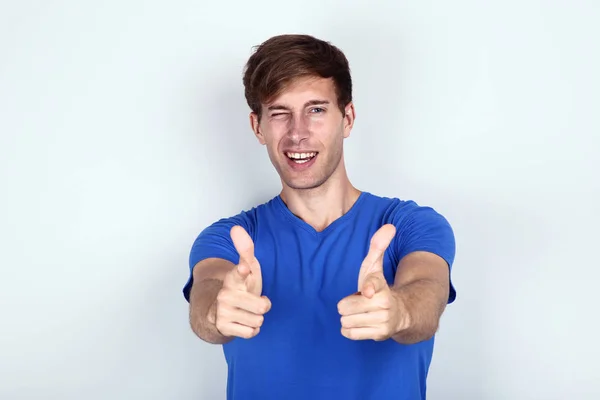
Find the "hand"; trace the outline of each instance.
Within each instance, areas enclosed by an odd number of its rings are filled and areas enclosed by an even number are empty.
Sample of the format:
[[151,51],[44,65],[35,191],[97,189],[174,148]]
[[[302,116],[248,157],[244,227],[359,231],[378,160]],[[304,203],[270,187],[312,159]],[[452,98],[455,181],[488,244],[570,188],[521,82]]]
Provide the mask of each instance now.
[[338,304],[338,311],[341,315],[342,335],[353,340],[361,340],[370,339],[378,341],[388,339],[400,330],[405,318],[402,314],[400,300],[392,290],[385,279],[383,271],[383,260],[385,251],[389,246],[396,233],[395,227],[390,224],[386,224],[377,231],[372,237],[369,251],[362,264],[359,272],[358,287],[358,292],[343,299]]
[[260,265],[254,254],[254,243],[246,231],[241,226],[234,226],[229,234],[240,257],[239,262],[224,278],[223,285],[216,298],[214,314],[209,314],[209,322],[214,323],[218,331],[224,336],[231,337],[252,338],[258,334],[264,319],[264,314],[270,310],[271,304],[268,298],[261,296],[262,290],[262,279]]

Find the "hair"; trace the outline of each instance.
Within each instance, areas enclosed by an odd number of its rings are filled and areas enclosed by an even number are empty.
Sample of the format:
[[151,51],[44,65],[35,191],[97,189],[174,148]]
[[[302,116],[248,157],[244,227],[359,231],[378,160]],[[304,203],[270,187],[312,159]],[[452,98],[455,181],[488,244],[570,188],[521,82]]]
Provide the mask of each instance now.
[[334,84],[339,108],[344,114],[346,105],[352,101],[352,80],[348,61],[343,52],[332,44],[309,35],[287,34],[272,37],[254,48],[254,52],[246,63],[243,79],[246,100],[252,111],[261,117],[263,103],[268,103],[278,96],[297,78],[312,77],[331,78]]

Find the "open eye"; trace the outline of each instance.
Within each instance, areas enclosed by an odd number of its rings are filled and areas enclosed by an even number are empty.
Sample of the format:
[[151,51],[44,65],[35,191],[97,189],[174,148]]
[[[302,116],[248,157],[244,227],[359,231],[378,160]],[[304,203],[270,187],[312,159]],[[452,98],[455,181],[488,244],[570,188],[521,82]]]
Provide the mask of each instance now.
[[319,114],[325,112],[325,109],[324,109],[320,107],[315,107],[310,110],[311,113],[316,114],[314,113]]

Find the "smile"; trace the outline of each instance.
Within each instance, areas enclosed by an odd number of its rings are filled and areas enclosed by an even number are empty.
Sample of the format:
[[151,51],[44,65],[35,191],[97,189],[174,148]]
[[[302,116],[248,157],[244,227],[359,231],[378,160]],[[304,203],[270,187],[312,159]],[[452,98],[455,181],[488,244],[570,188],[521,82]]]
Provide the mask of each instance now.
[[287,151],[286,156],[293,161],[298,164],[302,164],[310,161],[319,153],[315,152],[299,153],[288,152]]

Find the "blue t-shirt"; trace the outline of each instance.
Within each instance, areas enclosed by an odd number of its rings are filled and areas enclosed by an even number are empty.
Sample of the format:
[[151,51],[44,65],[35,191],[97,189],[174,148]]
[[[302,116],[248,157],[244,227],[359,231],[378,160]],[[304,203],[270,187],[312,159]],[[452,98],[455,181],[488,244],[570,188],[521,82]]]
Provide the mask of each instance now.
[[[296,400],[340,399],[351,400],[385,399],[404,400],[426,399],[426,378],[432,357],[434,338],[412,345],[402,345],[391,339],[384,341],[361,340],[353,341],[342,336],[337,302],[357,291],[359,268],[368,251],[371,237],[383,224],[393,223],[398,231],[385,254],[384,275],[392,285],[397,266],[402,257],[414,251],[427,251],[437,254],[447,261],[450,273],[455,254],[455,241],[453,231],[446,219],[432,208],[421,206],[412,201],[380,197],[363,191],[351,209],[320,233],[290,211],[279,196],[259,206],[232,217],[219,220],[202,231],[194,243],[190,255],[190,270],[201,260],[211,257],[223,258],[237,264],[240,259],[229,236],[231,226],[240,225],[249,233],[255,244],[255,255],[262,268],[263,294],[271,300],[272,308],[266,315],[259,334],[251,339],[236,338],[223,346],[228,369],[227,398],[231,400]],[[183,291],[188,302],[192,279],[191,273]],[[448,303],[454,302],[456,293],[451,282]]]

